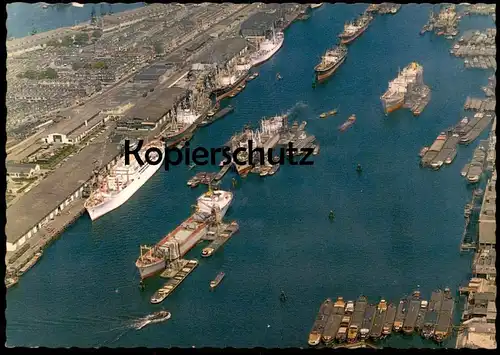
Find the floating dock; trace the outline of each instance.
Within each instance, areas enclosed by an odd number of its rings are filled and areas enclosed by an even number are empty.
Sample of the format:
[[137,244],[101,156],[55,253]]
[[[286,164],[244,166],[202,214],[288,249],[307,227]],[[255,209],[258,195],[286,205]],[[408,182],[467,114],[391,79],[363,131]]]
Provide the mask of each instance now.
[[154,293],[154,294],[151,298],[151,303],[156,304],[160,303],[170,295],[186,278],[198,265],[198,260],[190,260],[185,263],[185,266],[176,273],[164,286]]
[[209,232],[210,233],[206,235],[213,235],[213,240],[207,247],[202,250],[201,257],[210,257],[214,253],[228,241],[235,233],[239,231],[239,226],[237,222],[233,221],[232,223],[219,225],[219,232],[214,232],[213,234]]

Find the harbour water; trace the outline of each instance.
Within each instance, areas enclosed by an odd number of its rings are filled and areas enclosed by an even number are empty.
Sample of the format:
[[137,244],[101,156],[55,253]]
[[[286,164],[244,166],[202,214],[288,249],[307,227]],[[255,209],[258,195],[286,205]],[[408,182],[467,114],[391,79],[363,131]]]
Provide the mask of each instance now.
[[[140,291],[135,266],[140,244],[154,243],[185,219],[202,187],[190,191],[185,182],[198,170],[218,169],[203,167],[190,171],[184,165],[160,171],[123,206],[93,223],[84,215],[45,252],[43,258],[7,295],[7,346],[24,346],[199,347],[304,347],[319,305],[326,298],[341,296],[350,301],[363,294],[375,303],[382,297],[393,302],[418,287],[426,298],[434,288],[456,287],[469,279],[471,256],[458,254],[463,224],[463,207],[472,194],[459,173],[477,145],[460,146],[454,163],[437,172],[419,168],[418,152],[422,146],[430,144],[442,130],[457,122],[464,115],[462,107],[467,96],[482,96],[481,86],[486,85],[490,71],[465,70],[461,60],[450,55],[450,40],[418,34],[429,13],[428,5],[404,5],[395,16],[377,17],[365,33],[350,46],[347,60],[327,82],[312,89],[313,69],[326,49],[335,43],[344,23],[362,12],[367,5],[326,4],[312,13],[310,20],[293,24],[286,32],[284,48],[257,70],[261,73],[231,102],[236,111],[197,132],[190,146],[216,147],[225,143],[231,134],[250,122],[256,124],[261,117],[289,111],[294,119],[308,121],[307,131],[315,135],[322,148],[313,166],[283,166],[274,177],[262,178],[252,175],[240,182],[227,218],[239,222],[241,231],[208,260],[199,257],[204,243],[186,255],[188,259],[198,258],[201,265],[161,306],[150,305],[149,298],[165,281],[156,278],[146,281],[146,291]],[[384,117],[379,98],[398,71],[413,60],[424,66],[424,80],[432,89],[432,101],[418,118],[405,109]],[[173,313],[169,321],[137,331],[130,327],[133,320],[163,308]],[[392,336],[382,342],[383,347],[436,347],[423,339]],[[461,29],[493,27],[490,17],[464,18]],[[220,270],[226,272],[225,280],[215,292],[209,292],[209,283]],[[353,113],[358,117],[353,127],[341,134],[336,128]],[[320,120],[319,113],[339,107],[338,115]],[[281,289],[287,293],[287,303],[279,302]],[[336,217],[332,223],[328,218],[328,212],[334,209]],[[361,175],[356,172],[358,162],[364,167]],[[229,189],[231,174],[222,183]],[[443,345],[453,347],[453,338]],[[278,71],[283,79],[275,80]]]
[[67,5],[56,5],[43,9],[40,3],[33,4],[18,2],[7,4],[7,18],[6,25],[8,33],[7,38],[17,38],[27,36],[35,29],[37,32],[41,32],[67,26],[71,26],[91,20],[90,19],[93,8],[97,16],[104,12],[108,13],[111,10],[116,13],[144,6],[144,3],[130,3],[132,4],[120,3],[112,4],[111,8],[108,3],[88,4],[81,8],[72,6],[68,3]]

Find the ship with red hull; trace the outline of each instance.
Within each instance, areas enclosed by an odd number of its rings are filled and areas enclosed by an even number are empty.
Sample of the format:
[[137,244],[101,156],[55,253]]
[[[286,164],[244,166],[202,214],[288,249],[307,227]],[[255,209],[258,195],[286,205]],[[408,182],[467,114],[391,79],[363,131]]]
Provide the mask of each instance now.
[[221,219],[224,216],[232,201],[233,193],[221,190],[209,191],[198,197],[197,206],[197,211],[161,240],[154,247],[141,246],[141,253],[135,264],[142,279],[148,278],[165,269],[169,261],[177,260],[181,258],[206,235],[209,225],[212,221],[211,217],[215,211]]
[[344,30],[339,36],[341,44],[348,44],[352,42],[362,34],[364,33],[373,19],[373,16],[368,13],[365,13],[352,22],[348,23],[344,25]]

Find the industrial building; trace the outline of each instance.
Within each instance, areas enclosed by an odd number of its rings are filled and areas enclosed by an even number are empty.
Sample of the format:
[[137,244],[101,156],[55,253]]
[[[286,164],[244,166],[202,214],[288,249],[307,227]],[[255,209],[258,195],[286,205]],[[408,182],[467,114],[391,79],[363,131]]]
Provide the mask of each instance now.
[[187,90],[176,87],[171,88],[159,88],[151,92],[150,91],[146,97],[140,99],[134,107],[129,111],[125,117],[117,122],[116,130],[120,131],[150,131],[162,126],[172,115],[172,110],[177,102],[187,93]]
[[7,176],[11,178],[23,178],[27,179],[35,177],[40,171],[40,166],[37,164],[24,164],[6,163],[7,172]]
[[235,37],[218,40],[211,46],[202,52],[194,61],[192,68],[194,70],[204,70],[210,68],[220,67],[225,66],[230,67],[236,62],[237,58],[246,53],[248,49],[248,43],[244,38],[238,37]]
[[496,243],[496,216],[496,170],[495,170],[492,177],[488,183],[484,195],[483,202],[481,208],[479,219],[479,247],[495,247]]

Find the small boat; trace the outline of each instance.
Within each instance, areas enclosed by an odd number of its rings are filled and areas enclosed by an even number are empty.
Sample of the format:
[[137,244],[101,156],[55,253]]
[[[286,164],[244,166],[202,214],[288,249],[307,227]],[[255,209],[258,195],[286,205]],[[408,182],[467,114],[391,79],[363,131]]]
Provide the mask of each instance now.
[[346,130],[355,123],[356,119],[356,117],[354,114],[350,116],[347,121],[342,124],[338,129],[342,132]]
[[475,191],[474,189],[474,194],[475,196],[479,196],[483,195],[484,191],[481,189],[476,189]]
[[362,172],[362,169],[361,164],[357,164],[356,170],[358,173]]
[[42,252],[41,251],[36,253],[35,254],[32,259],[29,260],[19,271],[19,275],[21,275],[23,274],[33,267],[38,261],[41,257],[42,256]]
[[317,145],[314,147],[313,154],[315,156],[319,154],[320,147],[318,146],[320,145]]
[[225,275],[225,273],[224,272],[220,272],[216,277],[215,279],[210,282],[210,288],[213,289],[217,287],[220,283],[224,277]]
[[329,110],[328,115],[332,116],[337,114],[338,110],[336,109],[334,109],[330,111]]
[[327,113],[322,113],[318,116],[321,118],[326,118],[328,116]]
[[444,162],[442,161],[436,161],[431,163],[431,166],[434,170],[438,170],[442,166]]
[[197,164],[193,163],[189,166],[189,170],[191,170],[197,166],[195,165]]
[[274,165],[273,165],[271,169],[269,171],[268,175],[272,176],[273,175],[279,170],[280,165],[278,164]]
[[266,168],[267,169],[263,169],[261,170],[259,175],[262,177],[264,177],[268,175],[269,174],[269,170]]
[[203,249],[201,255],[203,257],[208,257],[212,255],[214,251],[214,249],[209,247],[207,247]]
[[14,286],[18,283],[19,279],[17,276],[13,276],[5,278],[5,284],[7,289]]
[[278,73],[277,72],[276,78],[277,80],[281,80],[282,78],[280,74]]
[[469,164],[467,163],[461,171],[461,176],[465,177],[467,175],[469,168]]
[[329,214],[329,219],[333,220],[335,217],[333,210],[331,210]]
[[150,324],[152,324],[162,322],[167,320],[171,318],[171,313],[167,311],[159,311],[147,316],[136,325],[136,329],[139,330]]

